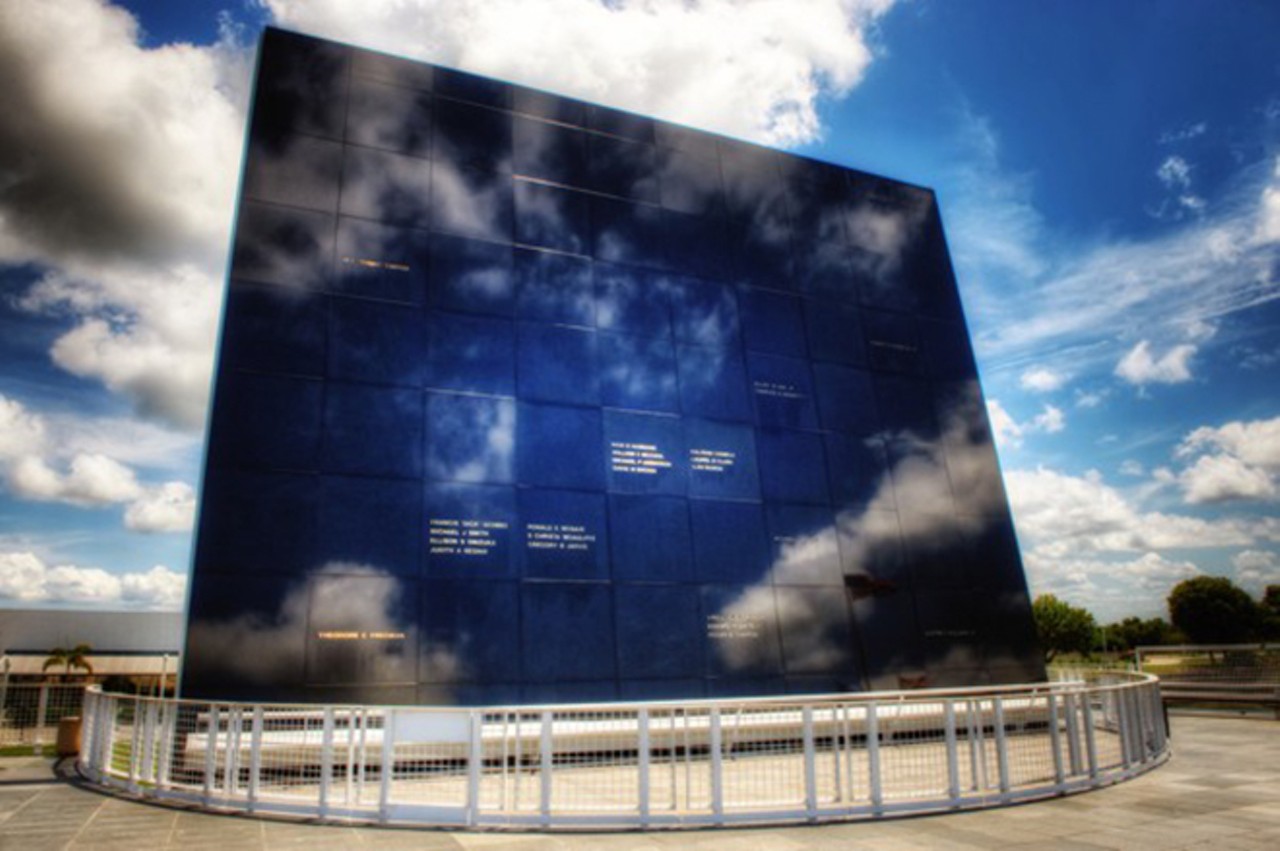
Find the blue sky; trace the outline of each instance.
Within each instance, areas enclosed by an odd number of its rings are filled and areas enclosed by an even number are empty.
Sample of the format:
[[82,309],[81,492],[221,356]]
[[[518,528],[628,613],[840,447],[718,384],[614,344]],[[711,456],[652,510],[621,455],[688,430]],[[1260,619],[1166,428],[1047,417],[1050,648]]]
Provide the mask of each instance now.
[[100,0],[11,0],[0,7],[0,63],[6,70],[0,145],[0,606],[178,607],[183,597],[205,404],[254,40],[264,21],[498,76],[773,144],[937,189],[967,311],[1033,592],[1053,592],[1110,619],[1161,614],[1169,587],[1197,572],[1231,576],[1254,593],[1280,577],[1280,182],[1280,5],[1264,2],[963,2],[857,0],[670,2],[387,0],[293,0],[105,3]]

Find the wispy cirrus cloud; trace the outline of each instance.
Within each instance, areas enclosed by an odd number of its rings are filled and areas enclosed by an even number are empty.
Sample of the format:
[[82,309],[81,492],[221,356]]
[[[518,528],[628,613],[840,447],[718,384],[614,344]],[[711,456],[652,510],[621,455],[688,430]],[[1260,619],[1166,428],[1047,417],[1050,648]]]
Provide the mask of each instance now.
[[[989,374],[1033,375],[1049,361],[1057,372],[1078,378],[1111,373],[1126,353],[1137,351],[1128,373],[1138,378],[1189,379],[1190,356],[1206,342],[1199,329],[1216,326],[1218,320],[1280,299],[1280,157],[1273,155],[1237,172],[1229,189],[1205,206],[1200,217],[1172,223],[1149,236],[1093,238],[1053,233],[1035,206],[1034,175],[1011,172],[1002,163],[998,134],[987,119],[966,109],[961,111],[957,141],[966,151],[962,164],[944,180],[952,248],[984,370]],[[1192,180],[1193,168],[1184,158],[1170,155],[1159,170],[1172,187]]]

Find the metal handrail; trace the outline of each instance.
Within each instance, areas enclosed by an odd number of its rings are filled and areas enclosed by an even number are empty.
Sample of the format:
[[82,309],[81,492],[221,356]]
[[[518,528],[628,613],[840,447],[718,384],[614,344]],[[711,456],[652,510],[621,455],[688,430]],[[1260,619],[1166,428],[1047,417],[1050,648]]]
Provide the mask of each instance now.
[[1140,674],[1109,672],[1070,682],[952,689],[739,699],[497,707],[311,706],[194,701],[108,694],[94,687],[86,694],[80,770],[93,781],[145,797],[233,810],[404,824],[501,827],[661,827],[851,819],[989,806],[1077,791],[1124,780],[1166,760],[1168,744],[1156,678]]

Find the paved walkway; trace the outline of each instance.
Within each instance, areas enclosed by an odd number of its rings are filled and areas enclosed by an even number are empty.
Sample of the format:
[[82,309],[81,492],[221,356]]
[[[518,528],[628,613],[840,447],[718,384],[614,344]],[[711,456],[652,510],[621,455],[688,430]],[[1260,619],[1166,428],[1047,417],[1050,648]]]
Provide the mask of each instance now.
[[914,849],[1043,848],[1076,849],[1280,849],[1280,721],[1175,714],[1173,718],[1173,759],[1163,767],[1120,786],[1065,798],[996,810],[885,821],[780,828],[601,834],[546,834],[474,833],[320,825],[205,814],[122,800],[54,778],[49,760],[0,758],[0,849],[167,848],[201,849],[349,848],[353,847],[538,851],[546,849],[776,849],[790,851],[827,848]]

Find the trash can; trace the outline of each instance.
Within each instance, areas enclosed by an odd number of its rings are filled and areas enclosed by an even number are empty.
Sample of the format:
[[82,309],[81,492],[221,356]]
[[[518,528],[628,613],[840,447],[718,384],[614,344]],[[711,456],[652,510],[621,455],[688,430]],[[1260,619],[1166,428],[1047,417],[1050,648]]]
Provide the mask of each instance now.
[[82,719],[78,716],[67,716],[59,720],[56,744],[56,752],[58,757],[76,756],[80,751],[81,741]]

